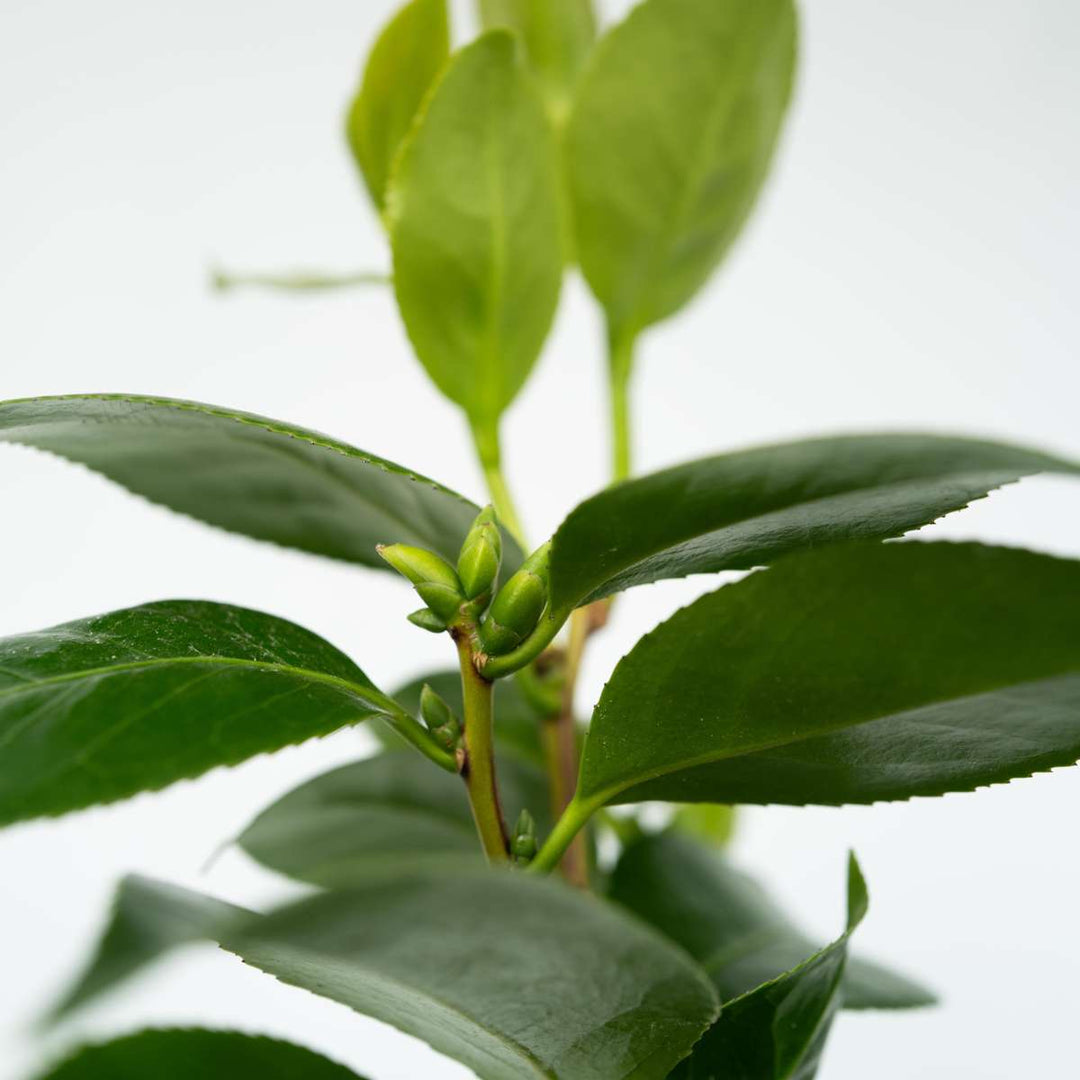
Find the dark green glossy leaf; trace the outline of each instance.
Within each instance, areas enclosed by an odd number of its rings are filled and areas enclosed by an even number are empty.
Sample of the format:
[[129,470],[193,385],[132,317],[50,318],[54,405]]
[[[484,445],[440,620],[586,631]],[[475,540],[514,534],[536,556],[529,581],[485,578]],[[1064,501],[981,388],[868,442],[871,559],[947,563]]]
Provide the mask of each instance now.
[[848,939],[865,915],[868,902],[865,883],[854,857],[850,858],[848,880],[848,910],[846,931],[839,939],[792,970],[726,1006],[719,1020],[695,1047],[693,1054],[672,1073],[672,1080],[811,1080],[817,1073],[824,1045],[836,1011],[840,1005]]
[[41,1076],[39,1080],[191,1080],[196,1077],[200,1080],[363,1080],[356,1073],[307,1049],[271,1038],[231,1032],[190,1029],[147,1030],[106,1043],[80,1049],[61,1064]]
[[328,733],[386,711],[387,700],[349,658],[316,635],[282,619],[237,607],[193,601],[166,601],[123,610],[0,641],[0,825],[118,800]]
[[518,57],[514,38],[506,31],[491,31],[456,55],[437,85],[418,124],[404,146],[391,180],[388,207],[394,262],[394,284],[402,315],[416,353],[441,391],[464,409],[474,427],[490,440],[501,413],[519,391],[535,363],[551,323],[560,288],[563,261],[556,146],[542,104]]
[[[545,767],[545,758],[541,735],[541,721],[535,708],[528,702],[516,679],[502,679],[495,683],[495,738],[500,757],[507,756],[541,767]],[[426,682],[447,702],[459,717],[464,715],[460,673],[456,670],[446,670],[427,674],[395,690],[392,697],[413,716],[420,717],[419,700],[422,687]],[[396,747],[407,745],[387,724],[377,728],[381,739],[385,733],[385,745]]]
[[705,975],[678,950],[617,910],[557,882],[519,873],[489,872],[375,883],[359,891],[321,895],[275,915],[227,945],[254,966],[399,1027],[473,1069],[482,1080],[557,1077],[567,1080],[660,1080],[687,1052],[716,1014],[715,994]]
[[539,79],[549,110],[556,123],[561,123],[568,113],[576,84],[596,39],[597,23],[592,0],[478,0],[483,25],[487,28],[504,27],[512,29],[521,35],[530,65]]
[[645,637],[619,664],[595,711],[584,754],[579,800],[590,805],[651,799],[691,802],[818,804],[864,803],[965,790],[1077,762],[1080,752],[1080,563],[1024,551],[967,544],[906,543],[839,547],[788,558],[773,568],[699,599]]
[[346,130],[348,141],[376,207],[383,210],[387,184],[393,162],[420,108],[422,101],[449,58],[449,28],[445,0],[411,0],[402,7],[381,32],[369,56],[359,90],[348,112]]
[[[240,846],[260,863],[288,876],[331,888],[362,884],[380,875],[423,872],[441,868],[449,869],[483,857],[461,778],[437,769],[417,754],[386,754],[335,769],[296,788],[264,810],[238,838]],[[505,818],[513,823],[521,809],[528,808],[544,831],[550,826],[546,777],[535,767],[510,758],[499,763],[498,777]]]
[[[137,494],[218,527],[263,540],[384,570],[389,569],[374,551],[377,543],[403,542],[426,547],[453,561],[479,508],[452,491],[385,460],[316,433],[248,414],[195,403],[128,395],[88,395],[0,402],[0,440],[36,447],[90,467]],[[504,563],[517,566],[523,556],[506,537]]]
[[[516,872],[461,869],[450,876],[439,874],[372,882],[353,890],[322,894],[268,916],[206,927],[206,933],[257,969],[392,1024],[472,1068],[482,1080],[534,1080],[546,1076],[577,1080],[662,1080],[716,1017],[719,1008],[711,982],[678,948],[618,909],[556,882]],[[202,905],[194,903],[194,920],[198,922]]]
[[551,558],[551,585],[555,609],[595,599],[635,585],[690,574],[761,566],[785,554],[843,540],[892,538],[960,509],[996,488],[1040,471],[1080,473],[1072,463],[1026,448],[956,437],[912,434],[889,434],[823,438],[767,446],[690,462],[607,489],[576,507],[556,532]]
[[173,950],[194,943],[219,939],[229,927],[254,917],[253,913],[235,905],[177,886],[131,874],[123,880],[117,889],[104,933],[83,973],[51,1011],[48,1021],[56,1021],[123,983]]
[[[669,834],[648,837],[624,850],[610,880],[609,897],[625,906],[683,947],[711,976],[723,1002],[729,1002],[796,967],[820,948],[792,924],[759,884],[731,866],[724,857],[681,836]],[[848,960],[843,983],[843,1007],[850,1009],[899,1009],[933,1005],[935,996],[912,981],[877,964],[853,958]]]
[[567,149],[577,253],[590,286],[606,310],[616,336],[629,336],[678,310],[701,288],[741,230],[768,170],[790,94],[795,63],[795,15],[792,0],[646,0],[600,42],[580,84],[567,131]]

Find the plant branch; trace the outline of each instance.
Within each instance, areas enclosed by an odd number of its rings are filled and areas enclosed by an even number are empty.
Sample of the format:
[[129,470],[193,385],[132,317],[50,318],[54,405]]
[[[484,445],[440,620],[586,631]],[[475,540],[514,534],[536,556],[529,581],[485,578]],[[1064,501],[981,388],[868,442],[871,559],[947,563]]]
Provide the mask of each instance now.
[[522,526],[512,497],[501,467],[501,448],[497,425],[487,427],[470,421],[470,427],[478,456],[497,516],[523,550],[527,549]]
[[576,795],[570,802],[533,860],[528,867],[528,871],[538,873],[548,873],[558,866],[566,850],[599,807],[598,803],[580,800]]
[[631,328],[617,328],[609,325],[608,339],[612,437],[612,482],[618,482],[629,477],[631,470],[632,448],[630,430],[629,386],[632,372],[637,332]]
[[353,272],[338,274],[304,271],[277,273],[230,273],[216,267],[211,273],[211,286],[216,291],[223,292],[238,288],[251,287],[277,291],[300,292],[334,291],[348,288],[372,285],[389,285],[392,279],[389,275],[376,272]]
[[572,606],[542,615],[535,629],[521,645],[507,653],[497,656],[485,656],[481,658],[480,668],[484,676],[489,679],[502,678],[516,672],[540,656],[559,633],[572,613]]
[[458,764],[453,754],[446,750],[435,741],[428,730],[404,710],[392,703],[394,707],[393,711],[388,709],[385,714],[387,720],[398,734],[434,763],[445,770],[454,773],[458,772]]
[[493,684],[478,673],[474,665],[469,632],[456,627],[453,633],[459,654],[464,706],[464,747],[459,769],[464,780],[470,805],[481,843],[489,861],[495,863],[506,862],[509,858],[509,838],[501,808],[496,780],[493,737],[494,714],[493,697]]

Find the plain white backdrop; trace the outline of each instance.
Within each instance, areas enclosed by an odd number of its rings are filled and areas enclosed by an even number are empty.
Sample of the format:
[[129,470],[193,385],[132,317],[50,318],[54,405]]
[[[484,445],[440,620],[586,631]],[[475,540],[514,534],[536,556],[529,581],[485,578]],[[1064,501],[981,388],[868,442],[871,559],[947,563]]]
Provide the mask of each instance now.
[[[393,0],[194,0],[181,6],[121,0],[3,0],[0,24],[0,397],[76,391],[138,391],[236,406],[324,430],[481,497],[480,481],[456,411],[437,397],[410,354],[390,295],[378,289],[307,299],[208,293],[207,268],[216,259],[237,267],[386,268],[387,248],[340,139],[341,114],[367,47]],[[646,338],[634,395],[641,469],[752,442],[832,430],[918,428],[998,435],[1080,457],[1077,146],[1079,14],[1072,0],[803,1],[803,72],[784,147],[758,216],[715,283],[687,313]],[[872,912],[859,937],[862,950],[916,972],[944,995],[943,1007],[918,1014],[843,1016],[836,1025],[822,1080],[996,1080],[1069,1074],[1075,1047],[1080,771],[1066,770],[978,793],[874,808],[746,811],[736,849],[824,937],[840,928],[844,851],[857,849],[872,887]],[[414,1040],[258,974],[208,947],[188,950],[42,1043],[28,1028],[84,955],[117,877],[132,868],[254,904],[284,895],[288,886],[229,852],[204,876],[206,856],[282,789],[367,749],[363,734],[349,732],[125,804],[0,833],[0,1080],[21,1080],[68,1043],[150,1023],[205,1023],[292,1036],[380,1080],[467,1076]],[[129,497],[95,476],[26,450],[0,449],[0,635],[158,598],[197,597],[262,607],[322,632],[387,687],[444,658],[442,644],[405,623],[410,597],[391,577],[326,563],[211,531]],[[507,465],[533,537],[546,536],[575,502],[604,483],[607,455],[599,324],[585,288],[572,278],[543,361],[509,418]],[[1036,479],[994,496],[932,531],[1080,555],[1080,484]],[[641,633],[715,581],[700,578],[629,593],[587,664],[581,702],[590,707],[613,664]],[[472,13],[456,4],[460,34]]]

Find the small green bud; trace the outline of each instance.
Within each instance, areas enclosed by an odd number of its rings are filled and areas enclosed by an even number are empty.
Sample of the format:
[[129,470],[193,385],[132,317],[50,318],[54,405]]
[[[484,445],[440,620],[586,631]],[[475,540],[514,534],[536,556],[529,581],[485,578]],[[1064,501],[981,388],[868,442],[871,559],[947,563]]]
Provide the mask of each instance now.
[[462,546],[458,561],[457,570],[467,600],[473,600],[492,589],[498,574],[502,553],[501,534],[495,521],[493,508],[489,506],[483,509],[474,521]]
[[511,853],[516,863],[527,864],[534,858],[538,849],[535,824],[531,814],[524,808],[519,815],[511,842]]
[[461,724],[445,700],[427,684],[423,685],[420,698],[420,710],[422,719],[439,743],[448,750],[456,749],[460,742],[462,734]]
[[535,628],[546,605],[548,596],[547,586],[550,546],[549,541],[536,550],[500,590],[493,601],[487,618],[480,628],[480,638],[485,651],[491,655],[501,655],[518,646]]
[[431,633],[441,633],[447,630],[447,622],[442,619],[429,608],[424,607],[408,615],[407,619],[414,625]]
[[448,623],[456,618],[464,598],[459,580],[453,567],[439,555],[411,545],[396,544],[387,546],[381,545],[377,547],[378,554],[404,577],[411,582],[419,595],[436,616]]

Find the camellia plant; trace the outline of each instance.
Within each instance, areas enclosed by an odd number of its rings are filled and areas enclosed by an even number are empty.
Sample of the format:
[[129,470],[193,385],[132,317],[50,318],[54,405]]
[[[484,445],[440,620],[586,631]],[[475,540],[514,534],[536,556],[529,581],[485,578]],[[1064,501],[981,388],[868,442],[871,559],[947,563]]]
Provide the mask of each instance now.
[[[969,543],[890,542],[1028,474],[1080,469],[1036,450],[946,435],[880,434],[823,438],[726,453],[632,479],[628,393],[639,336],[697,296],[741,230],[769,170],[794,82],[797,19],[791,0],[646,0],[600,38],[589,0],[481,0],[482,35],[452,53],[445,0],[410,0],[376,40],[347,122],[348,140],[390,242],[393,290],[413,348],[435,385],[464,411],[491,493],[485,508],[408,469],[314,432],[222,407],[121,394],[44,398],[0,404],[0,437],[84,464],[148,499],[223,529],[404,577],[420,600],[409,621],[447,640],[447,668],[387,694],[353,661],[312,632],[277,617],[212,602],[163,600],[0,641],[0,825],[106,804],[365,721],[378,731],[382,752],[313,779],[264,809],[237,841],[258,863],[314,887],[305,899],[263,914],[142,877],[123,881],[96,956],[51,1016],[64,1017],[179,945],[208,938],[267,974],[397,1026],[489,1080],[805,1080],[815,1074],[835,1010],[927,1006],[934,996],[906,977],[847,953],[868,898],[853,858],[842,933],[824,947],[808,938],[723,854],[735,804],[853,805],[964,791],[1076,762],[1080,754],[1080,562]],[[568,267],[579,268],[607,319],[614,483],[575,508],[539,547],[526,543],[500,465],[500,419],[536,365]],[[261,1076],[336,1080],[356,1075],[308,1049],[229,1031],[151,1030],[80,1050],[47,1074],[56,1080]],[[587,725],[577,719],[575,687],[583,653],[624,590],[656,580],[734,570],[755,571],[695,601],[647,634],[615,667]],[[676,804],[668,818],[636,816],[644,801]]]

